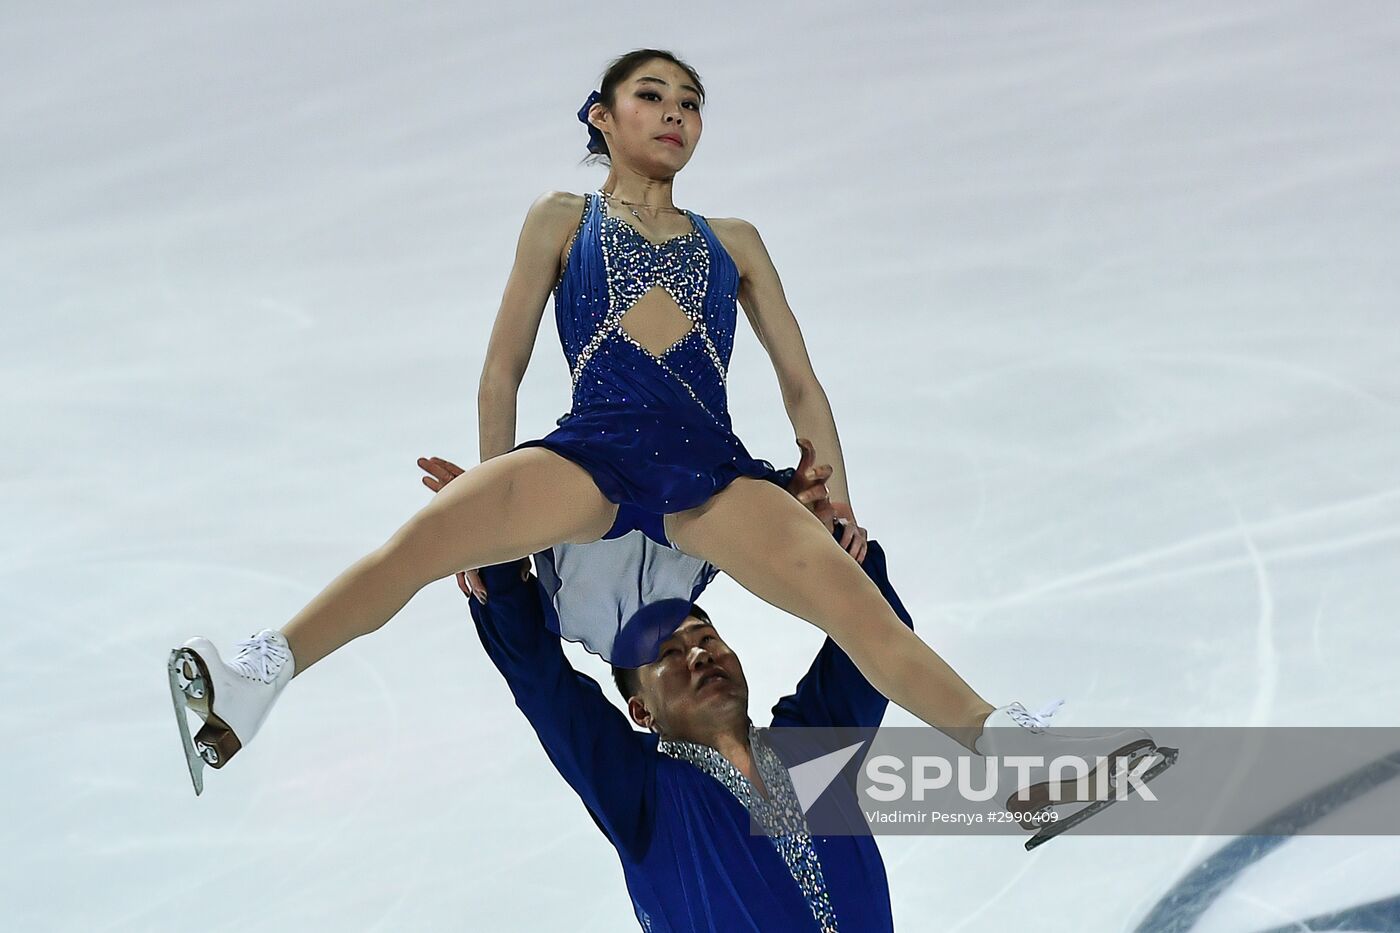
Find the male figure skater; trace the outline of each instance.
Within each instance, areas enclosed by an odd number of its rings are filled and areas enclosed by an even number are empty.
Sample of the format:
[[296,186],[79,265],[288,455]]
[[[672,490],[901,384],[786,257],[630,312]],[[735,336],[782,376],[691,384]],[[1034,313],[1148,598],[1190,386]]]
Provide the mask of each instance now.
[[[572,668],[547,620],[553,608],[526,561],[481,568],[478,585],[457,574],[482,642],[557,769],[583,801],[592,819],[617,850],[638,921],[650,933],[679,931],[868,933],[893,930],[887,880],[880,852],[863,821],[852,835],[810,836],[787,771],[748,716],[748,689],[741,664],[704,611],[696,605],[651,663],[635,669],[613,668],[614,680],[626,701],[631,723],[604,696],[598,682]],[[877,727],[888,703],[829,637],[795,690],[775,705],[772,726]],[[838,536],[852,531],[835,524],[823,486],[830,467],[813,467],[806,445],[800,464],[769,477],[802,501]],[[885,556],[878,542],[869,539],[861,564],[906,625],[913,623],[886,577]],[[450,462],[422,459],[426,485],[435,491],[462,471]],[[775,836],[751,832],[751,813],[784,831]],[[826,793],[855,796],[838,781]]]

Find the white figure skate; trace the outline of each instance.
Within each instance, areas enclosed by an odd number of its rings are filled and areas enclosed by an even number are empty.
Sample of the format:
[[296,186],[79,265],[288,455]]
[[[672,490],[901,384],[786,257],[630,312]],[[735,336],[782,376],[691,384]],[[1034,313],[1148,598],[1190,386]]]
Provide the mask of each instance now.
[[[1176,762],[1179,749],[1158,746],[1148,732],[1138,728],[1091,735],[1075,735],[1048,731],[1048,720],[1063,702],[1059,700],[1032,714],[1019,701],[996,709],[988,717],[974,747],[979,754],[1004,760],[1009,756],[1038,756],[1043,763],[1024,772],[1028,777],[1005,802],[1006,809],[1015,815],[1023,830],[1040,830],[1024,845],[1028,851],[1082,822],[1125,796],[1117,788],[1130,773],[1140,784],[1152,780]],[[1088,805],[1071,814],[1051,820],[1054,806],[1089,801]],[[1063,756],[1068,756],[1071,767],[1051,767]],[[1150,758],[1158,759],[1144,769],[1141,763]],[[1080,760],[1085,764],[1081,770],[1071,766]]]
[[[204,764],[219,768],[250,742],[266,718],[271,707],[295,672],[295,663],[286,638],[274,630],[264,630],[256,636],[235,642],[236,655],[226,663],[208,638],[194,637],[169,654],[168,673],[175,712],[195,793],[202,793]],[[185,710],[193,710],[205,722],[192,740]]]

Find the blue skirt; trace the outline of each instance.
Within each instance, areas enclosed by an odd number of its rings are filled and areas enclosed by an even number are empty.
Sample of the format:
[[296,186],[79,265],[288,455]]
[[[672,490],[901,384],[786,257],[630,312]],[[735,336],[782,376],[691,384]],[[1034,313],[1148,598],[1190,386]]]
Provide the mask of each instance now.
[[595,406],[560,418],[558,428],[542,438],[524,441],[514,448],[544,447],[580,465],[589,473],[605,497],[620,506],[615,524],[601,540],[584,544],[561,543],[535,554],[536,570],[554,609],[545,615],[552,630],[619,667],[635,668],[656,660],[660,646],[686,618],[691,606],[718,572],[712,564],[679,551],[665,536],[662,516],[698,506],[742,475],[776,481],[779,473],[770,462],[752,457],[734,433],[702,412],[668,407],[663,410],[621,406]]

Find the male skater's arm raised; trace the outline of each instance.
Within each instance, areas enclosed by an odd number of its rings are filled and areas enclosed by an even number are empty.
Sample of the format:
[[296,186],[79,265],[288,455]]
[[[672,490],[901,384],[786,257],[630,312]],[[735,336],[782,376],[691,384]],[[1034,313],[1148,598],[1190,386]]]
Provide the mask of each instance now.
[[[617,847],[636,854],[647,846],[653,797],[654,744],[605,698],[597,681],[573,668],[563,651],[560,637],[547,625],[548,597],[529,571],[528,559],[479,569],[476,581],[458,572],[458,587],[471,598],[470,608],[479,636],[488,655],[506,680],[517,705],[531,723],[552,763],[583,801],[593,819]],[[824,484],[833,468],[814,464],[815,452],[809,441],[799,440],[802,453],[797,467],[775,472],[769,480],[784,486],[831,528],[834,517]],[[429,474],[422,480],[434,493],[464,471],[457,465],[439,458],[419,458],[418,465]]]

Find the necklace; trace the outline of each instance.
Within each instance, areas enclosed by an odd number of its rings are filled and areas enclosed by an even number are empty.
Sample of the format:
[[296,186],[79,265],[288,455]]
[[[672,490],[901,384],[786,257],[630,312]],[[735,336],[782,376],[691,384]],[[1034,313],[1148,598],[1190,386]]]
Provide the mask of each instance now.
[[629,207],[630,212],[640,220],[642,215],[634,208],[637,206],[643,207],[654,211],[666,211],[679,214],[687,212],[680,209],[653,206],[624,201],[605,191],[601,187],[597,189],[598,193],[609,200]]

